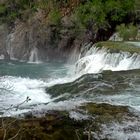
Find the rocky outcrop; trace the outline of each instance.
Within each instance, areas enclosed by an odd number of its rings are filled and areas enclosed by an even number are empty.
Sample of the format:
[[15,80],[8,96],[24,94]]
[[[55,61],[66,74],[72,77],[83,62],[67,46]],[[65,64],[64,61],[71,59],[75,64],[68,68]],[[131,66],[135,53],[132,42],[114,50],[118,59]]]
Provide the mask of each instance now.
[[1,42],[0,47],[0,56],[4,55],[5,59],[19,60],[22,61],[31,61],[29,62],[56,60],[61,59],[66,60],[75,49],[77,53],[79,49],[82,44],[88,41],[87,35],[86,35],[85,31],[78,33],[76,32],[74,24],[69,20],[71,19],[67,17],[63,17],[60,26],[47,24],[46,20],[47,20],[43,11],[39,10],[34,16],[27,21],[23,21],[19,20],[15,22],[14,27],[9,30],[8,29],[10,28],[3,25],[0,28],[0,37],[1,35],[0,42]]
[[8,34],[8,31],[6,26],[5,25],[1,25],[0,28],[0,58],[3,59],[7,59],[5,60],[9,59],[9,57],[8,53],[6,49],[7,44],[6,41],[7,43],[7,38],[6,38]]
[[[116,139],[115,135],[114,137],[114,132],[119,133],[121,132],[122,136],[126,136],[131,139],[135,136],[132,135],[135,133],[137,134],[139,131],[140,126],[139,125],[139,117],[135,115],[132,114],[126,106],[115,106],[108,104],[101,103],[103,104],[88,103],[83,105],[79,108],[76,109],[78,110],[72,110],[70,113],[66,111],[51,111],[47,112],[44,116],[40,117],[36,117],[31,114],[30,113],[25,116],[26,117],[21,119],[19,118],[2,118],[0,119],[3,123],[5,127],[4,128],[2,124],[0,124],[0,139],[4,139],[5,135],[5,139],[9,139],[13,138],[16,140],[33,140],[31,139],[38,140],[78,140],[76,139],[83,140],[92,139],[99,140],[97,139],[104,140]],[[79,114],[84,117],[79,119],[78,115]],[[134,122],[132,120],[132,116],[133,118]],[[118,126],[117,128],[113,126]],[[122,139],[120,138],[120,135],[118,139]],[[4,133],[5,131],[6,129],[6,133]]]

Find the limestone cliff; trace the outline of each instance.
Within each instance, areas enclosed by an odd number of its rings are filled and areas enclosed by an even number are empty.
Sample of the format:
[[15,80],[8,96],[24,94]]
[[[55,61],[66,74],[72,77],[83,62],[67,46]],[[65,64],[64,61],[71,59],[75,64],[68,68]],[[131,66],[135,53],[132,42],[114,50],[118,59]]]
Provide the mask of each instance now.
[[54,25],[48,25],[45,20],[45,16],[43,13],[43,11],[39,10],[34,16],[27,21],[18,20],[15,22],[13,27],[11,28],[5,25],[1,25],[0,28],[0,56],[4,56],[6,60],[7,59],[11,59],[25,61],[29,61],[34,62],[38,60],[41,61],[47,61],[57,59],[64,59],[69,56],[73,49],[73,48],[77,48],[77,50],[79,49],[82,44],[88,41],[85,31],[78,33],[78,37],[74,26],[70,21],[69,21],[67,17],[64,17],[61,22],[62,22],[61,27],[58,27]]
[[[31,61],[29,62],[42,61],[57,60],[61,59],[65,60],[73,53],[78,52],[80,48],[83,44],[91,42],[94,43],[98,41],[108,40],[114,31],[116,25],[124,22],[128,23],[134,21],[134,4],[133,0],[131,0],[127,3],[123,2],[122,6],[120,6],[118,1],[103,1],[101,0],[96,2],[92,1],[82,0],[66,0],[68,1],[59,0],[61,1],[51,0],[46,1],[42,0],[0,0],[0,58],[11,59],[23,61]],[[116,14],[116,8],[110,4],[118,5],[118,10]]]

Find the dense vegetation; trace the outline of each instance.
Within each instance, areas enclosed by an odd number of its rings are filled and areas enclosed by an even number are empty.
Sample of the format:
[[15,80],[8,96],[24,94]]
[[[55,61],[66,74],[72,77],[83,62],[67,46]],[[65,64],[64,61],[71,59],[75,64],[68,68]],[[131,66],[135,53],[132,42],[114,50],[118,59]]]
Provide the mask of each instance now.
[[125,24],[122,24],[118,26],[117,27],[116,29],[119,34],[119,35],[122,39],[126,41],[129,40],[135,40],[139,38],[138,33],[138,27],[131,24],[130,24],[126,26]]
[[118,0],[117,1],[113,0],[92,0],[80,5],[76,10],[77,12],[77,17],[79,20],[79,22],[86,26],[90,26],[88,25],[91,24],[96,23],[98,27],[100,27],[105,28],[105,27],[110,25],[113,22],[122,22],[126,17],[127,16],[132,14],[134,9],[134,1],[132,0],[129,1],[127,0],[122,1]]
[[0,12],[1,22],[11,22],[15,20],[17,18],[21,18],[22,20],[25,16],[25,14],[32,14],[38,10],[39,9],[45,10],[47,15],[51,15],[54,21],[54,22],[58,22],[58,18],[65,15],[66,14],[74,15],[76,22],[79,22],[76,24],[82,25],[82,27],[93,25],[93,23],[96,23],[98,27],[105,27],[110,25],[111,23],[116,22],[122,22],[127,16],[131,16],[134,12],[135,4],[134,0],[106,0],[88,0],[90,1],[84,0],[34,0],[6,0],[0,3]]
[[[136,10],[138,10],[139,0],[86,0],[2,0],[0,3],[0,23],[6,23],[10,25],[14,25],[15,21],[18,19],[24,22],[29,21],[27,20],[31,18],[40,10],[42,10],[45,18],[45,24],[50,26],[51,25],[55,26],[56,28],[60,28],[62,23],[62,19],[65,17],[69,17],[66,19],[71,22],[72,22],[74,28],[73,28],[75,33],[80,33],[78,32],[84,31],[89,32],[87,33],[91,35],[91,41],[95,40],[97,41],[102,40],[106,40],[104,36],[108,37],[109,36],[115,31],[117,25],[119,25],[123,23],[126,24],[133,23],[131,24],[136,24],[137,19],[136,14]],[[100,38],[97,38],[98,34],[100,34]]]

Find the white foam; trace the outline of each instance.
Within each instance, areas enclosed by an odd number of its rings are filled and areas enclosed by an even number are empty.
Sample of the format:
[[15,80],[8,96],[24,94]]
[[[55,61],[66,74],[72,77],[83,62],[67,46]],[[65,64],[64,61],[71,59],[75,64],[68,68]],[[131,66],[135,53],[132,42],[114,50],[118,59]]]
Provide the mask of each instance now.
[[0,55],[0,60],[2,60],[6,57],[3,55],[4,54]]
[[[79,105],[85,101],[77,99],[71,100],[56,102],[58,103],[54,102],[54,101],[60,98],[62,97],[60,96],[65,96],[65,94],[54,98],[51,98],[51,95],[47,94],[45,90],[48,87],[50,87],[56,84],[60,84],[70,82],[76,79],[77,78],[76,76],[72,78],[72,77],[59,78],[53,79],[47,79],[47,81],[44,81],[36,79],[25,78],[19,77],[5,76],[0,78],[0,103],[1,101],[0,107],[0,111],[2,111],[2,112],[6,109],[5,113],[4,111],[4,116],[9,116],[24,113],[35,110],[41,111],[42,110],[69,110],[74,108],[78,105]],[[28,96],[31,100],[28,102],[23,102],[25,101]],[[21,104],[17,111],[16,108],[16,107],[20,104]],[[11,106],[12,104],[12,108]],[[8,112],[7,110],[8,108]]]
[[122,70],[139,69],[140,67],[140,55],[139,55],[135,53],[132,56],[131,54],[127,52],[113,53],[108,53],[110,52],[106,49],[105,48],[99,49],[94,46],[86,53],[85,57],[81,58],[76,64],[76,73],[84,74],[89,73],[98,73],[103,71],[104,70],[120,71]]
[[123,37],[122,39],[119,35],[119,33],[114,33],[109,39],[109,41],[123,41]]
[[34,105],[40,103],[45,103],[50,102],[50,95],[46,94],[45,89],[46,83],[40,80],[35,80],[27,78],[15,77],[5,76],[7,77],[1,77],[0,82],[0,100],[1,104],[0,105],[0,109],[6,109],[10,107],[12,105],[16,106],[16,105],[20,104],[25,101],[28,96],[31,100],[29,102],[22,104],[21,108],[22,107],[27,107],[27,109],[30,105]]
[[77,112],[73,111],[70,111],[69,116],[71,118],[79,121],[80,119],[80,121],[83,120],[87,120],[91,117],[88,115]]
[[42,63],[39,59],[38,54],[38,50],[35,46],[31,51],[30,53],[29,62],[27,63],[35,63],[39,64]]
[[[63,110],[68,111],[72,110],[76,108],[84,103],[88,103],[89,102],[85,99],[79,97],[79,98],[72,99],[68,99],[63,101],[54,102],[56,101],[48,103],[47,105],[43,104],[39,105],[38,108],[40,111],[42,110],[46,111],[44,110],[57,110],[62,111]],[[36,108],[33,109],[36,110]]]
[[139,140],[140,136],[140,130],[139,132],[140,126],[139,120],[134,120],[132,121],[128,121],[124,122],[121,124],[118,123],[114,123],[108,126],[106,125],[102,125],[102,130],[103,132],[101,136],[99,137],[103,139],[104,138],[119,140],[126,140],[130,139],[133,140],[131,139]]
[[[1,77],[0,80],[0,89],[1,87],[0,94],[0,110],[3,110],[3,108],[9,108],[10,105],[15,105],[19,104],[25,100],[28,97],[32,100],[27,103],[23,103],[21,111],[20,109],[19,112],[24,112],[31,110],[37,110],[41,109],[50,110],[70,110],[86,102],[92,102],[103,103],[101,102],[117,105],[122,105],[126,106],[127,105],[136,109],[139,110],[140,106],[139,101],[140,103],[140,96],[138,95],[133,94],[115,95],[104,95],[106,96],[101,95],[97,97],[91,95],[90,99],[81,96],[81,98],[74,97],[75,99],[68,99],[63,101],[55,102],[55,99],[51,99],[51,95],[47,94],[45,90],[46,87],[50,87],[56,84],[68,83],[73,81],[79,77],[83,74],[90,73],[98,73],[104,70],[114,70],[112,71],[125,70],[139,68],[140,68],[140,56],[136,54],[130,55],[132,54],[124,52],[118,53],[112,53],[114,54],[109,53],[107,49],[103,48],[101,49],[95,48],[97,47],[93,47],[84,55],[86,56],[82,58],[77,62],[76,69],[76,74],[70,74],[70,76],[67,75],[65,78],[47,79],[47,81],[37,80],[28,78],[14,77],[9,76]],[[45,103],[48,105],[39,105],[42,104]],[[78,96],[82,95],[82,93],[79,95]],[[73,73],[73,70],[69,70],[72,71]],[[7,90],[2,90],[5,89]]]

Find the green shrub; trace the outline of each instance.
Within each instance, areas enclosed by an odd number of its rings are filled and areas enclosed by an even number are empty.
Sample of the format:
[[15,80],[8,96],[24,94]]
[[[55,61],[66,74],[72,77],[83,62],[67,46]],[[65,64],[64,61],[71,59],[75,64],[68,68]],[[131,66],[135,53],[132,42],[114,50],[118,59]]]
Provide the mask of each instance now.
[[134,9],[134,0],[116,0],[118,1],[112,0],[89,0],[91,1],[86,1],[83,3],[82,3],[76,8],[74,13],[75,17],[76,25],[77,23],[80,27],[84,27],[87,28],[90,24],[90,26],[95,25],[98,27],[96,28],[101,28],[105,29],[109,27],[112,23],[123,22],[124,22],[125,17],[131,13]]
[[6,11],[6,6],[4,4],[0,4],[0,15],[5,13]]
[[18,14],[17,12],[12,12],[8,15],[10,21],[11,20],[15,20],[17,18]]
[[125,17],[125,16],[129,15],[133,10],[134,12],[134,2],[135,4],[134,0],[106,0],[105,4],[104,8],[105,6],[105,10],[103,10],[107,13],[107,17],[108,17],[110,21],[121,22]]
[[37,3],[37,7],[44,10],[48,10],[49,4],[48,0],[42,0]]
[[[9,16],[15,17],[16,14],[13,15],[12,11],[13,13],[21,11],[20,12],[20,16],[20,17],[24,16],[24,12],[26,11],[30,11],[33,13],[39,8],[45,11],[47,16],[49,13],[48,17],[49,16],[50,23],[55,24],[59,24],[61,16],[60,11],[63,12],[67,12],[66,10],[72,10],[71,13],[73,13],[73,19],[72,19],[76,26],[77,29],[77,27],[87,29],[85,28],[91,27],[96,25],[97,29],[102,28],[106,29],[108,26],[113,24],[115,27],[114,23],[121,23],[125,21],[126,16],[130,14],[134,9],[134,5],[136,5],[134,1],[134,0],[79,0],[80,5],[73,6],[75,2],[76,1],[66,0],[5,0],[4,5],[0,4],[0,13],[1,19],[6,19],[8,15]],[[61,10],[61,8],[65,8],[66,9]],[[73,8],[75,8],[74,10],[73,12]],[[19,13],[16,15],[18,16],[19,14]],[[139,1],[140,0],[135,0],[137,1]]]
[[125,24],[122,24],[118,26],[117,27],[116,29],[119,34],[121,38],[124,38],[122,39],[126,41],[129,40],[135,40],[138,33],[138,28],[132,24],[130,24],[126,26]]
[[84,27],[85,28],[89,26],[89,22],[90,23],[96,22],[97,26],[103,26],[101,25],[105,24],[105,14],[103,10],[103,6],[100,1],[94,1],[90,2],[91,1],[84,3],[86,4],[81,4],[81,5],[77,7],[77,10],[76,8],[74,15],[75,13],[75,17],[77,24],[79,24],[80,27]]
[[130,24],[128,27],[130,35],[130,39],[131,38],[135,40],[138,33],[138,27],[134,26],[135,25]]
[[58,9],[55,9],[51,10],[48,16],[49,23],[52,25],[60,25],[61,21],[61,14],[59,10]]

